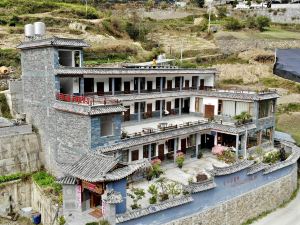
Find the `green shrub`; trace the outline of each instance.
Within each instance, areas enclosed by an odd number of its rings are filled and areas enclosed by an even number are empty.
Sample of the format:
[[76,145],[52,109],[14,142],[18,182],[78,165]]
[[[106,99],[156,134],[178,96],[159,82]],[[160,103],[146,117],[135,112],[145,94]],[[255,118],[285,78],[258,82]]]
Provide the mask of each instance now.
[[3,183],[15,180],[21,179],[21,178],[25,175],[21,173],[17,173],[15,174],[0,176],[0,184]]
[[61,216],[59,217],[58,218],[58,224],[60,225],[64,225],[66,222],[65,218],[63,217],[65,216]]
[[272,164],[279,161],[280,159],[280,152],[278,151],[272,151],[274,152],[270,152],[265,155],[264,154],[263,161],[265,163]]
[[218,18],[222,19],[226,17],[227,15],[227,7],[225,6],[218,6],[217,8],[217,12]]
[[229,150],[224,151],[221,155],[219,155],[217,156],[218,160],[225,161],[223,162],[229,163],[233,163],[237,160],[236,159],[235,153]]
[[240,30],[242,27],[242,25],[239,20],[233,17],[228,17],[225,21],[224,26],[227,30],[231,30],[235,31],[236,30]]
[[60,184],[56,183],[56,179],[51,175],[44,171],[39,171],[41,172],[37,172],[32,176],[34,181],[41,187],[44,188],[49,188],[53,190],[55,194],[57,194],[61,193],[62,189],[62,186]]
[[264,27],[265,28],[270,26],[270,18],[269,18],[265,16],[258,16],[257,18],[256,16],[256,21],[257,27],[260,31],[264,31]]
[[2,114],[3,117],[8,119],[12,119],[12,116],[10,112],[10,109],[7,102],[6,97],[4,93],[0,93],[0,110]]
[[86,225],[99,225],[99,223],[97,222],[90,222],[88,223],[84,224]]

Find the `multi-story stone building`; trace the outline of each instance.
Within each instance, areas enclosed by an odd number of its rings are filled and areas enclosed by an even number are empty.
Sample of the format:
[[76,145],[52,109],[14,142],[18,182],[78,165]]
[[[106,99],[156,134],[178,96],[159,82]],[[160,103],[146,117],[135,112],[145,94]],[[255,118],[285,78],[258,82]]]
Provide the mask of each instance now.
[[[83,48],[89,46],[84,40],[57,38],[57,37],[46,39],[22,42],[18,47],[21,51],[23,92],[23,107],[29,121],[35,125],[41,137],[43,147],[44,163],[49,170],[64,172],[71,176],[92,182],[107,182],[124,178],[124,176],[136,171],[139,167],[130,167],[136,161],[158,158],[164,162],[172,162],[175,158],[177,152],[181,151],[191,158],[196,157],[201,151],[210,150],[216,145],[221,145],[231,147],[239,158],[246,158],[249,150],[252,146],[272,145],[273,141],[275,120],[274,116],[277,94],[271,91],[261,92],[256,92],[232,90],[220,90],[216,88],[216,81],[217,71],[213,69],[181,69],[164,63],[155,65],[141,64],[126,66],[119,68],[92,68],[84,67]],[[98,162],[109,161],[103,154],[112,156],[124,166],[129,165],[129,169],[124,172],[115,174],[112,180],[103,178],[103,174],[94,174],[93,179],[89,179],[86,172],[82,172],[80,165],[84,163],[83,156],[88,158],[86,162],[91,162],[94,157]],[[117,168],[109,163],[105,163],[106,170],[98,165],[104,173],[110,173]],[[245,121],[237,122],[234,117],[246,112],[249,118]]]

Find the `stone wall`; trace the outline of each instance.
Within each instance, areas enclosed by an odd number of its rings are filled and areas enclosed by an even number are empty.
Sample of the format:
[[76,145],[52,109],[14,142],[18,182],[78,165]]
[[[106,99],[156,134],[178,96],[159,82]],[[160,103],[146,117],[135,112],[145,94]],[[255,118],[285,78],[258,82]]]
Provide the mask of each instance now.
[[28,134],[32,133],[32,125],[28,124],[24,124],[24,125],[11,126],[5,127],[0,127],[0,137],[3,136],[11,135],[24,134]]
[[31,207],[41,213],[41,221],[43,225],[55,225],[57,224],[56,215],[58,213],[59,207],[55,202],[42,191],[40,187],[33,182],[32,181],[31,200]]
[[29,134],[13,135],[0,137],[0,175],[6,175],[15,173],[20,172],[24,172],[22,173],[36,171],[40,168],[40,164],[39,155],[41,149],[38,135],[34,133]]
[[31,182],[30,180],[24,181],[20,180],[16,180],[16,181],[7,182],[7,183],[0,184],[0,215],[5,215],[9,212],[10,204],[10,196],[11,198],[11,202],[14,209],[14,210],[18,210],[25,207],[29,207],[31,204]]
[[216,40],[217,44],[221,50],[223,54],[238,53],[251,49],[257,48],[260,49],[274,50],[277,48],[300,48],[300,40],[280,40],[260,39],[244,39],[246,40],[238,39],[220,39]]
[[201,224],[206,225],[204,224],[217,225],[221,224],[228,225],[239,225],[248,220],[257,216],[265,211],[274,209],[287,200],[288,200],[293,192],[297,187],[297,170],[295,166],[292,173],[280,179],[240,196],[225,202],[221,204],[216,207],[206,210],[200,213],[196,214],[167,223],[167,225],[178,225]]
[[6,96],[9,101],[9,105],[11,112],[12,115],[14,115],[17,113],[22,113],[23,111],[23,92],[22,81],[20,80],[10,80],[9,83],[9,92],[6,93]]

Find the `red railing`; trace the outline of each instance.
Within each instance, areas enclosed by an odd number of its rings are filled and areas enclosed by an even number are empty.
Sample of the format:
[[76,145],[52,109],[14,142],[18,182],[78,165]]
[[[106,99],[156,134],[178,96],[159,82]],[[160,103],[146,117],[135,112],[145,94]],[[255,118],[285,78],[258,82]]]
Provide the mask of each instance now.
[[90,105],[113,105],[118,104],[120,103],[119,99],[115,99],[102,97],[96,96],[86,96],[72,95],[60,93],[57,93],[56,95],[56,99],[60,101],[70,102],[79,104]]

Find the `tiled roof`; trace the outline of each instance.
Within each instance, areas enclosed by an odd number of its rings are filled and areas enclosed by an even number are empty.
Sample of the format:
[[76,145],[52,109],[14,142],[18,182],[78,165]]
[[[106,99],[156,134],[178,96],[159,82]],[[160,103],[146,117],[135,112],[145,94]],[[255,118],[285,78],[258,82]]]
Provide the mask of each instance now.
[[63,177],[57,180],[57,183],[65,185],[72,185],[76,184],[76,178],[72,177],[71,177],[65,176],[67,177]]
[[23,42],[19,45],[16,47],[19,49],[38,48],[39,47],[71,47],[78,48],[87,47],[89,46],[84,40],[80,39],[58,38],[60,37],[50,37],[52,38],[47,38],[43,39],[28,41]]
[[169,75],[184,74],[197,74],[195,75],[204,74],[212,74],[217,72],[216,69],[195,69],[173,68],[123,68],[119,67],[109,68],[104,67],[96,68],[73,67],[72,67],[61,67],[57,69],[55,69],[54,73],[58,75],[106,75],[104,76],[111,75],[142,75],[153,74],[160,75],[165,74],[163,75],[171,74]]
[[138,218],[144,216],[154,213],[170,208],[186,204],[193,201],[193,200],[192,196],[188,195],[178,198],[172,199],[171,199],[161,202],[160,203],[151,205],[145,208],[138,209],[126,212],[127,213],[122,214],[118,214],[116,217],[116,221],[117,223],[121,223],[126,221]]
[[[92,152],[90,152],[81,156],[81,158],[72,164],[58,163],[63,172],[69,176],[75,177],[84,180],[91,182],[108,181],[112,181],[121,179],[126,177],[130,175],[137,170],[141,168],[149,167],[150,163],[146,160],[137,161],[130,164],[119,164],[118,159],[112,156],[109,156]],[[121,168],[115,168],[117,164],[121,165]]]
[[216,184],[213,179],[210,179],[202,182],[196,183],[192,183],[187,186],[188,189],[190,189],[191,193],[195,193],[200,192],[206,190],[208,190],[216,187]]
[[73,103],[66,102],[60,101],[56,101],[53,106],[56,109],[61,111],[70,112],[83,115],[96,115],[114,113],[123,112],[127,110],[126,108],[121,105],[96,105],[92,106],[88,105],[84,105]]
[[147,134],[142,136],[126,139],[124,139],[119,142],[105,146],[99,147],[97,150],[98,152],[103,153],[119,150],[148,143],[158,142],[157,141],[176,137],[177,136],[194,133],[201,131],[209,130],[220,131],[235,134],[242,132],[247,128],[248,131],[256,128],[256,124],[251,124],[237,127],[224,125],[215,123],[210,123],[204,122],[206,123],[200,123],[197,125],[184,128],[177,129],[156,133]]
[[246,92],[215,91],[193,90],[183,90],[181,91],[167,91],[162,93],[156,92],[149,93],[133,94],[132,94],[117,95],[113,97],[116,97],[123,102],[130,101],[141,101],[147,99],[163,99],[167,97],[175,97],[173,98],[184,97],[196,96],[203,97],[216,97],[222,99],[242,100],[245,101],[252,101],[277,98],[280,96],[277,93],[273,92],[269,92],[258,94],[260,93]]
[[231,174],[238,171],[242,170],[249,167],[250,166],[255,162],[253,161],[245,160],[241,160],[231,165],[224,167],[218,167],[213,165],[213,170],[210,172],[215,176],[219,176]]
[[251,175],[256,173],[262,170],[263,170],[268,167],[268,164],[266,164],[262,162],[255,164],[250,167],[247,173],[247,175]]

